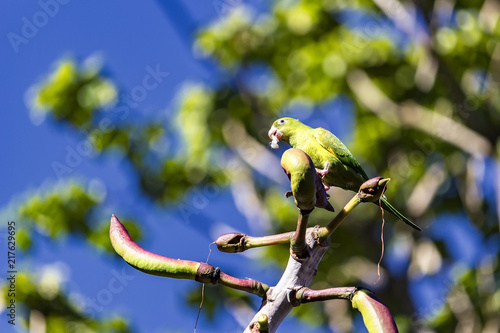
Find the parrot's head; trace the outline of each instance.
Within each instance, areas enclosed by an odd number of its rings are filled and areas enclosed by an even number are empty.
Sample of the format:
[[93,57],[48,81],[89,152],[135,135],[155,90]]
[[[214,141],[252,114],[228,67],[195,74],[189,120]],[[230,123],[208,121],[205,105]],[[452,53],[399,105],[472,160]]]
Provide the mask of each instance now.
[[271,128],[268,133],[269,138],[273,140],[271,144],[271,148],[277,148],[277,142],[281,140],[285,142],[289,143],[290,137],[294,134],[296,129],[302,125],[304,125],[298,120],[293,118],[285,117],[277,120],[273,123]]

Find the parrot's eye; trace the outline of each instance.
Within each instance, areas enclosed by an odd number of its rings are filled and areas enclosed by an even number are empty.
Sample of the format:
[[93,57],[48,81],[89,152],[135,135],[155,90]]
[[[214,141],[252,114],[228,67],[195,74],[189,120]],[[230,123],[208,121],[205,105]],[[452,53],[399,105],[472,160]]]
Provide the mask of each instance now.
[[282,125],[286,123],[288,121],[285,119],[280,119],[278,122],[279,125]]

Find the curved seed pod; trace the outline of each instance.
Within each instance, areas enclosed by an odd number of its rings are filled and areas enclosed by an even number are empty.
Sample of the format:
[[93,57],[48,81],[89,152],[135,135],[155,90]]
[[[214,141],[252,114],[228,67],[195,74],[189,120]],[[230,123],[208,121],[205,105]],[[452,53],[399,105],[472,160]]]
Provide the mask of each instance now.
[[365,326],[370,333],[380,332],[389,333],[397,333],[398,331],[397,327],[391,314],[387,307],[375,296],[375,294],[367,290],[359,290],[352,296],[352,307],[361,312]]
[[284,152],[281,161],[281,165],[291,182],[292,194],[295,200],[295,203],[300,210],[307,211],[313,210],[315,206],[327,209],[333,212],[333,208],[328,201],[326,192],[322,183],[318,176],[313,163],[308,155],[303,150],[292,148]]
[[149,274],[181,279],[188,279],[195,280],[201,263],[185,260],[178,260],[162,256],[145,250],[138,245],[132,240],[127,231],[115,215],[111,217],[110,233],[110,237],[112,245],[115,250],[128,264],[137,269]]
[[143,272],[154,275],[180,279],[189,279],[204,283],[220,284],[231,288],[248,292],[264,298],[269,289],[268,285],[252,279],[239,279],[226,274],[220,271],[220,269],[205,263],[170,258],[147,251],[142,248],[133,241],[125,228],[115,215],[111,215],[110,238],[114,249],[129,265]]

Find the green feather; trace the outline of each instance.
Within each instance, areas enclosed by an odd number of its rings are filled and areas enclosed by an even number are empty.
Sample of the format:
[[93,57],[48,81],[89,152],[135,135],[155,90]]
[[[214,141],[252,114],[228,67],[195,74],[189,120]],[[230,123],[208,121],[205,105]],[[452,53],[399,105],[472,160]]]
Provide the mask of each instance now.
[[[422,231],[422,229],[407,218],[403,215],[390,204],[385,198],[381,198],[381,205],[383,209],[389,212],[400,219],[402,221],[413,228],[419,231]],[[379,202],[375,202],[376,205]]]
[[[310,157],[317,169],[326,169],[329,171],[322,180],[326,185],[339,187],[345,189],[357,192],[362,183],[369,179],[366,173],[346,146],[332,133],[322,128],[313,129],[296,119],[290,118],[280,118],[273,123],[273,127],[280,131],[282,135],[281,139],[295,148],[300,149],[307,153]],[[381,203],[383,208],[417,230],[422,230],[399,212],[383,198]]]
[[349,150],[335,135],[328,131],[322,128],[317,128],[313,130],[314,136],[317,140],[320,145],[325,149],[336,156],[343,164],[353,169],[355,172],[360,174],[365,180],[369,179],[365,172]]

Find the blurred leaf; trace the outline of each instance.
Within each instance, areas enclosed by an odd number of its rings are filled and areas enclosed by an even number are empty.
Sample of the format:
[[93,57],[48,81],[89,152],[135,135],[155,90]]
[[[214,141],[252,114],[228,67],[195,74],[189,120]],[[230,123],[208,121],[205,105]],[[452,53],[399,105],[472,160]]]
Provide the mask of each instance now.
[[[18,273],[16,277],[16,301],[24,306],[16,308],[18,318],[20,318],[23,326],[34,329],[37,327],[31,327],[34,321],[28,321],[31,312],[36,311],[41,316],[43,316],[46,322],[46,330],[49,332],[66,332],[70,331],[87,332],[104,332],[125,333],[132,332],[125,320],[120,318],[95,320],[89,317],[74,305],[62,291],[62,285],[56,285],[57,289],[53,292],[48,293],[44,291],[48,288],[40,281],[40,277],[36,278],[30,274],[22,273]],[[8,285],[4,285],[0,287],[5,301],[10,301],[7,291]]]
[[58,66],[46,81],[42,83],[38,89],[34,107],[44,108],[53,113],[54,117],[59,120],[68,122],[75,126],[88,127],[96,110],[110,105],[116,98],[117,94],[115,86],[112,82],[101,77],[98,73],[99,69],[78,70],[76,64],[71,60],[65,60],[60,62]]

